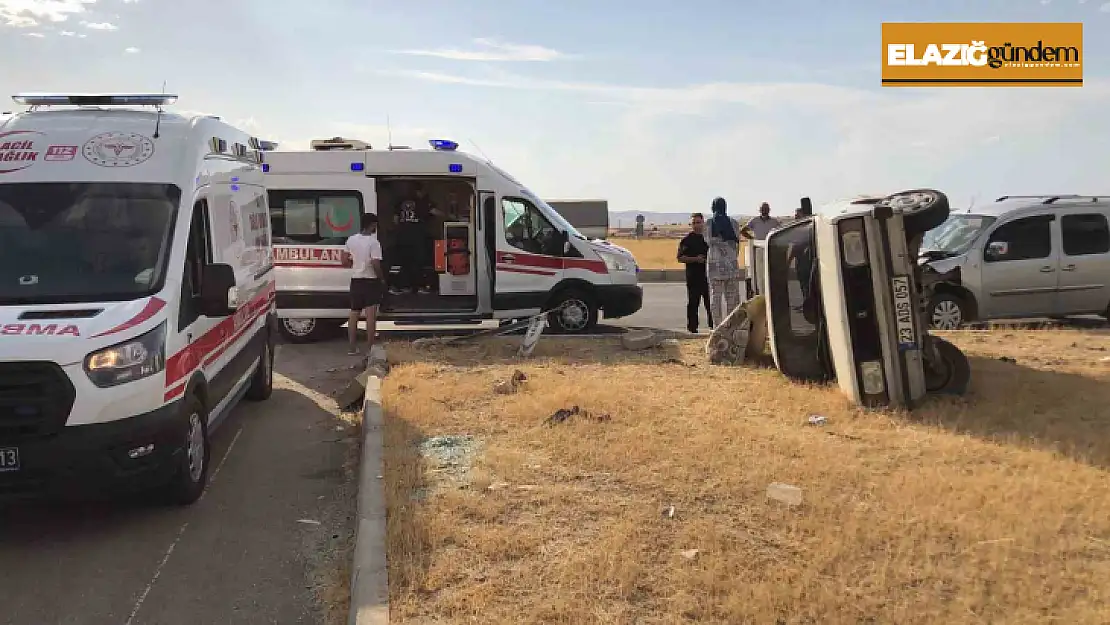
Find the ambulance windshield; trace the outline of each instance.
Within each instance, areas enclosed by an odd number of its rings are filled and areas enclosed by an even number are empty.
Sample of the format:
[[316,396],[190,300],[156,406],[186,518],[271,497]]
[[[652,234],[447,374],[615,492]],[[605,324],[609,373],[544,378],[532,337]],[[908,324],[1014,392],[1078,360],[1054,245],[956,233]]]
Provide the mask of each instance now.
[[53,304],[96,301],[123,301],[152,294],[161,288],[171,232],[181,193],[175,185],[130,183],[0,183],[0,304]]

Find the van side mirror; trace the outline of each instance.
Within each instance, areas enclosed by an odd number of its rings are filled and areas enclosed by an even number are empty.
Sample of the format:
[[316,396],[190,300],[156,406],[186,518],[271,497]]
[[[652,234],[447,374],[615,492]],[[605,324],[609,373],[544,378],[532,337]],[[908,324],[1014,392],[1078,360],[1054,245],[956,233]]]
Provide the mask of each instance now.
[[988,244],[985,254],[985,260],[997,260],[1007,255],[1008,253],[1008,242],[1002,241],[993,241]]
[[210,317],[225,317],[234,313],[238,306],[238,297],[236,286],[236,279],[233,268],[227,264],[206,264],[202,270],[201,281],[201,290],[199,306],[201,314]]

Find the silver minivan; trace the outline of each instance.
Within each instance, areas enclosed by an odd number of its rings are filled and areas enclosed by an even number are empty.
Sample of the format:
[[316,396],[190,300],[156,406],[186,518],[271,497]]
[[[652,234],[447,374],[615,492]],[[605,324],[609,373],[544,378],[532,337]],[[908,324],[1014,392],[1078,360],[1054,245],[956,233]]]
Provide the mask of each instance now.
[[990,204],[962,210],[952,210],[947,221],[925,235],[919,259],[925,282],[933,285],[927,313],[933,329],[955,329],[967,322],[1009,318],[1056,317],[1090,314],[1110,315],[1110,198],[1074,195],[1046,195],[1042,196],[1003,196]]

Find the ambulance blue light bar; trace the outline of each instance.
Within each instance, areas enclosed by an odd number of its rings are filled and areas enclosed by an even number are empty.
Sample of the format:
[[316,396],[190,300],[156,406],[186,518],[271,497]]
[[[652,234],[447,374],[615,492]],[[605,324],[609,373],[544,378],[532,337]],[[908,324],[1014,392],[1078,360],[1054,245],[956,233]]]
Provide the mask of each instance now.
[[13,94],[12,99],[18,104],[30,106],[62,106],[66,105],[85,106],[159,106],[175,103],[179,97],[175,94],[60,94],[38,93]]
[[364,170],[364,163],[360,162],[352,162],[350,165],[350,170],[353,172],[360,172]]
[[456,142],[444,139],[433,139],[428,142],[434,150],[443,151],[455,151],[458,147],[458,143]]

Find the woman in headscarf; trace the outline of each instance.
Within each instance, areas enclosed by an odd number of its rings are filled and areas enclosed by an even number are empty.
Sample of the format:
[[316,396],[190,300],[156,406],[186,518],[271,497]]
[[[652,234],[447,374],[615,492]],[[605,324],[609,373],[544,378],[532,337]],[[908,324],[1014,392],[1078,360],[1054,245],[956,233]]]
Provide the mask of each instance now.
[[[727,215],[727,203],[722,197],[716,197],[711,204],[712,217],[709,223],[707,240],[709,245],[707,257],[707,273],[712,316],[719,323],[741,303],[740,285],[741,277],[739,262],[739,234],[741,229],[738,222]],[[722,298],[724,305],[722,310]]]

